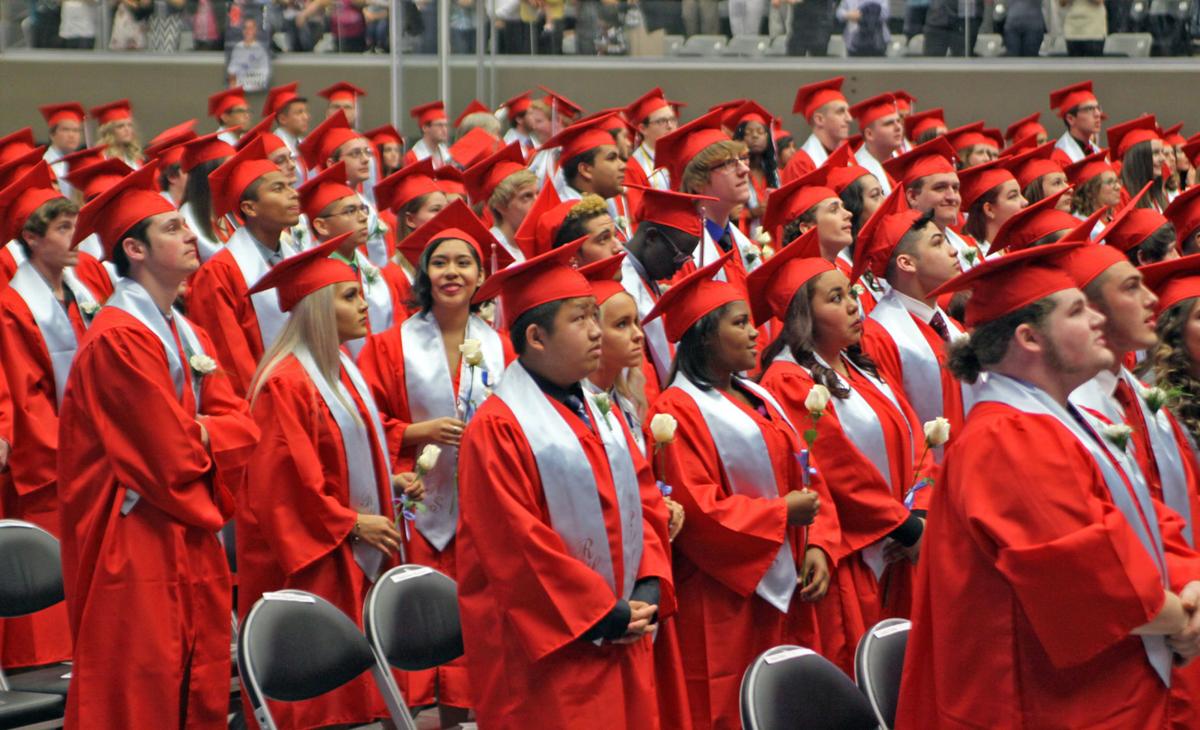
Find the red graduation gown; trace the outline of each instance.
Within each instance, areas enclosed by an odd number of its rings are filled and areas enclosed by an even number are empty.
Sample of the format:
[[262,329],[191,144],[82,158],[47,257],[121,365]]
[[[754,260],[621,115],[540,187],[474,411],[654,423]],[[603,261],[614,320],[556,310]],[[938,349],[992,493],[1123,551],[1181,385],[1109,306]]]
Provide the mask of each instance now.
[[[58,409],[53,366],[40,330],[23,298],[10,287],[0,292],[0,366],[10,387],[14,433],[8,469],[0,478],[0,515],[33,523],[60,537],[57,491]],[[4,626],[3,667],[10,668],[39,665],[68,660],[71,655],[71,638],[65,602],[28,616],[0,621]],[[68,314],[78,342],[87,330],[78,308],[72,303]]]
[[[759,653],[784,641],[790,618],[755,594],[755,588],[775,558],[784,539],[788,537],[797,553],[803,542],[802,530],[788,527],[784,493],[800,486],[793,459],[801,444],[779,414],[769,408],[769,419],[737,400],[732,401],[758,423],[771,458],[780,496],[770,500],[734,494],[720,465],[717,448],[699,408],[688,394],[668,387],[660,396],[647,416],[647,424],[656,413],[669,413],[679,421],[674,442],[667,446],[663,460],[664,480],[673,486],[672,497],[684,507],[687,520],[673,547],[679,611],[675,624],[692,720],[696,728],[740,728],[738,690],[743,672]],[[791,610],[802,615],[806,610],[794,596]],[[816,527],[810,543],[821,545]]]
[[[631,645],[595,645],[580,638],[616,605],[617,598],[605,579],[570,554],[552,526],[535,458],[514,413],[497,397],[484,401],[466,429],[460,452],[459,489],[461,511],[457,537],[458,551],[459,599],[470,682],[479,725],[490,730],[524,730],[533,727],[609,730],[613,728],[659,728],[651,639],[647,637]],[[661,586],[660,619],[669,617],[676,609],[665,545],[665,512],[646,463],[635,459],[643,501],[645,538],[639,578],[657,577]],[[576,434],[595,473],[617,585],[624,582],[616,495],[607,456],[600,438],[563,405],[551,400]],[[631,452],[637,448],[623,423]]]
[[[191,388],[177,397],[161,342],[144,325],[124,311],[109,308],[99,312],[77,352],[60,414],[58,464],[62,552],[67,603],[76,649],[66,716],[68,728],[160,728],[166,719],[187,728],[225,728],[228,705],[231,583],[225,554],[215,535],[234,512],[230,488],[236,483],[258,435],[244,401],[233,394],[228,378],[218,372],[201,378],[199,411],[210,436],[210,451],[202,447]],[[119,512],[128,487],[142,497],[126,516]],[[212,353],[210,339],[197,328],[202,347]],[[186,704],[187,718],[175,720]]]
[[235,392],[244,398],[248,392],[251,381],[264,352],[264,346],[256,314],[242,273],[231,252],[224,248],[199,268],[192,277],[186,299],[189,318],[210,333],[215,346],[214,357],[228,370]]
[[[243,619],[263,593],[287,589],[305,590],[325,598],[361,626],[362,608],[371,583],[354,559],[350,534],[358,515],[350,505],[349,478],[341,432],[304,367],[290,355],[275,368],[254,398],[253,416],[263,435],[248,464],[244,489],[239,491],[237,503],[238,613]],[[271,709],[279,728],[305,728],[347,723],[364,724],[386,716],[386,708],[369,671],[341,688],[313,700],[293,703],[273,703]],[[385,455],[377,452],[371,438],[373,456],[380,485],[380,504],[388,509]],[[369,423],[366,409],[343,370],[342,378],[364,423]],[[394,559],[383,566],[382,571],[395,564]]]
[[[1141,640],[1128,632],[1153,618],[1162,607],[1163,589],[1155,564],[1111,499],[1098,466],[1074,436],[1053,417],[1021,412],[1005,404],[986,402],[974,407],[957,442],[946,453],[943,479],[934,495],[918,576],[912,633],[909,639],[896,726],[899,730],[988,727],[1053,729],[1164,728],[1168,691],[1148,664]],[[1180,545],[1179,517],[1159,514],[1172,590],[1197,576],[1196,555]],[[986,646],[969,639],[986,636]]]
[[[358,364],[376,402],[388,441],[389,456],[394,473],[413,472],[419,449],[424,443],[401,447],[404,432],[412,423],[405,373],[401,327],[402,321],[382,333],[369,337],[359,357]],[[402,674],[406,682],[405,697],[411,706],[437,703],[458,707],[470,707],[470,697],[465,658],[460,659],[432,670]],[[410,524],[406,541],[407,562],[432,567],[456,579],[455,542],[453,538],[441,552],[416,528]],[[504,348],[506,366],[514,357],[507,338],[501,338]],[[460,370],[455,372],[451,386],[458,393]],[[428,353],[429,357],[443,356],[442,353]]]
[[108,270],[103,263],[84,251],[78,251],[78,260],[74,268],[75,274],[83,284],[87,286],[101,304],[114,292],[114,284]]

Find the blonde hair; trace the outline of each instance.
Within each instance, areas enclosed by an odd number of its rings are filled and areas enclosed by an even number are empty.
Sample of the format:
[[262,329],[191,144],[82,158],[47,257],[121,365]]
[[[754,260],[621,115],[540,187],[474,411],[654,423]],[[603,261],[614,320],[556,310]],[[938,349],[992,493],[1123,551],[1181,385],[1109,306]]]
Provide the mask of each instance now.
[[100,126],[98,130],[98,144],[106,149],[107,154],[111,157],[127,160],[141,160],[143,149],[135,129],[133,140],[127,143],[121,143],[117,141],[115,133],[116,126],[125,120],[117,120]]
[[307,295],[292,309],[287,322],[277,339],[265,353],[251,382],[249,401],[252,409],[258,395],[271,375],[286,358],[301,349],[307,349],[321,374],[342,404],[359,425],[363,425],[355,405],[344,398],[339,387],[341,366],[340,349],[335,311],[335,300],[338,284],[329,284]]
[[738,157],[747,152],[748,148],[742,141],[722,140],[709,145],[699,152],[685,167],[680,184],[681,191],[694,194],[699,193],[710,183],[710,167],[730,159]]
[[627,368],[617,376],[614,386],[618,394],[632,402],[639,421],[644,421],[648,408],[648,404],[645,392],[646,377],[640,368]]
[[461,139],[468,133],[476,128],[482,128],[487,132],[498,139],[501,137],[501,125],[494,115],[488,112],[478,112],[467,115],[458,128],[457,139]]
[[526,185],[537,185],[537,175],[529,169],[522,169],[505,177],[493,191],[487,202],[487,206],[492,210],[494,215],[498,212],[499,207],[507,205],[512,199],[520,188]]
[[589,193],[583,195],[579,202],[570,208],[567,218],[590,218],[605,213],[609,212],[604,199],[600,196],[593,193]]

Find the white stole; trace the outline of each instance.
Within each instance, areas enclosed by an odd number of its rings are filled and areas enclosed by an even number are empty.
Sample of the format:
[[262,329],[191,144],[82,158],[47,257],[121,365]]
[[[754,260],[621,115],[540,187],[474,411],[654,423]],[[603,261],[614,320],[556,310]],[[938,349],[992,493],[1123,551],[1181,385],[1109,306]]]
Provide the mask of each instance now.
[[1076,140],[1071,136],[1068,130],[1058,140],[1055,145],[1055,149],[1060,150],[1066,154],[1072,163],[1081,161],[1086,155]]
[[[519,263],[525,260],[523,252],[515,245],[514,245],[497,225],[492,227],[490,231],[500,247],[506,251],[513,259],[515,263]],[[489,261],[485,262],[485,268],[490,271],[494,269],[498,271],[500,268],[492,263],[490,251],[488,254]]]
[[[1005,375],[993,373],[981,389],[977,403],[997,402],[1026,413],[1051,416],[1070,432],[1089,453],[1101,472],[1114,506],[1120,511],[1159,570],[1163,586],[1169,586],[1162,540],[1153,505],[1139,470],[1132,469],[1132,458],[1099,435],[1100,422],[1085,412],[1079,413],[1093,425],[1091,434],[1063,407],[1042,390]],[[1141,636],[1150,664],[1166,686],[1170,686],[1172,655],[1164,636]],[[1124,473],[1133,489],[1133,496],[1115,462],[1124,465]]]
[[[61,406],[63,395],[70,369],[78,344],[69,316],[57,299],[47,283],[28,260],[19,266],[10,282],[10,286],[21,296],[29,310],[40,333],[50,358],[53,374],[57,406]],[[90,323],[91,317],[84,312],[88,305],[100,306],[94,296],[73,274],[69,267],[63,271],[63,285],[69,289],[74,297],[85,324]]]
[[[730,223],[731,240],[733,245],[737,248],[743,267],[747,274],[757,269],[762,263],[758,248],[735,226]],[[710,233],[706,223],[703,230],[703,238],[693,255],[694,264],[699,268],[711,263],[724,254]],[[727,281],[725,270],[723,266],[712,278],[718,281]]]
[[634,152],[632,156],[642,168],[649,182],[650,187],[660,190],[670,190],[669,173],[666,168],[655,168],[654,154],[643,142]]
[[984,258],[979,250],[975,249],[976,253],[973,264],[967,257],[967,251],[975,248],[967,243],[959,234],[949,227],[946,227],[943,232],[946,240],[953,246],[956,251],[960,266],[962,271],[967,271],[981,263]]
[[[667,385],[670,370],[674,356],[674,350],[666,335],[662,317],[649,322],[641,325],[657,376],[660,387]],[[626,292],[632,296],[636,303],[639,320],[647,316],[656,304],[656,298],[639,273],[636,265],[631,260],[631,253],[621,262],[621,283]]]
[[814,168],[819,168],[825,163],[829,155],[824,146],[814,133],[810,135],[801,147],[801,148],[808,156],[812,161]]
[[855,154],[855,158],[859,165],[866,169],[875,176],[882,188],[884,197],[891,193],[891,184],[885,171],[879,161],[875,159],[867,149],[865,144]]
[[[366,407],[370,422],[369,429],[350,411],[355,401],[339,377],[336,383],[337,395],[318,367],[310,352],[304,348],[298,348],[293,354],[307,373],[334,419],[340,434],[347,465],[351,508],[363,514],[389,516],[391,508],[391,474],[387,459],[388,451],[376,405],[364,380],[351,359],[345,353],[340,353],[341,368],[347,373],[356,392]],[[361,540],[352,542],[352,548],[355,560],[372,583],[379,575],[384,556],[378,549]],[[369,438],[374,438],[383,462],[382,466],[385,474],[385,493],[390,496],[385,511],[379,500],[378,477]]]
[[[259,250],[259,245],[245,227],[239,227],[226,244],[242,275],[245,285],[249,289],[269,272],[270,268]],[[263,344],[264,350],[269,349],[282,331],[289,316],[281,311],[276,290],[272,289],[250,295]],[[297,253],[281,240],[280,253],[285,259]]]
[[606,526],[601,510],[596,477],[578,438],[518,360],[507,368],[495,393],[514,413],[535,458],[553,529],[562,539],[569,553],[603,577],[615,594],[628,601],[636,582],[644,543],[641,500],[636,473],[623,428],[611,412],[602,418],[592,395],[583,389],[585,405],[596,434],[603,440],[618,501],[624,576],[623,585],[617,588]]
[[15,265],[19,267],[21,264],[25,263],[28,257],[26,255],[22,246],[14,239],[6,244],[5,248],[13,258]]
[[105,257],[103,246],[97,234],[92,233],[77,245],[78,249],[92,256],[98,260],[103,261]]
[[368,260],[377,267],[384,267],[388,261],[388,255],[385,237],[388,230],[387,224],[380,218],[377,208],[359,193],[359,201],[368,208],[368,238],[366,244]]
[[[146,290],[132,278],[122,278],[104,306],[121,310],[135,318],[155,335],[163,346],[170,376],[175,387],[176,396],[182,400],[185,386],[190,388],[193,395],[194,415],[199,415],[201,399],[201,376],[192,369],[190,362],[181,362],[176,342],[167,318],[159,309]],[[185,354],[189,357],[197,355],[207,355],[190,323],[180,312],[173,310],[172,320]],[[141,497],[134,490],[127,488],[121,510],[122,514],[128,514]]]
[[[718,452],[721,469],[735,494],[766,499],[778,499],[781,495],[761,429],[753,419],[717,389],[702,390],[684,376],[677,376],[671,386],[689,395],[700,411]],[[786,613],[797,584],[797,571],[787,534],[774,559],[757,585],[755,593],[781,612]],[[768,392],[750,381],[738,378],[737,383],[783,415],[783,409]]]
[[[354,255],[363,296],[368,308],[368,319],[370,326],[370,333],[376,334],[381,333],[392,327],[395,321],[394,305],[389,287],[380,269],[373,265],[361,251],[355,250]],[[345,343],[347,349],[356,361],[366,342],[366,337],[351,340]]]
[[[482,366],[473,368],[461,361],[458,393],[453,392],[452,380],[444,354],[444,343],[439,326],[431,313],[417,313],[402,323],[400,329],[406,390],[412,422],[416,423],[443,417],[464,417],[468,408],[473,409],[487,397],[490,387],[496,387],[505,368],[503,344],[499,334],[473,314],[467,322],[466,338],[479,340],[484,359]],[[426,487],[425,510],[416,512],[415,526],[438,551],[444,550],[455,534],[458,516],[457,487],[458,447],[442,446],[443,451],[434,468],[422,478]]]

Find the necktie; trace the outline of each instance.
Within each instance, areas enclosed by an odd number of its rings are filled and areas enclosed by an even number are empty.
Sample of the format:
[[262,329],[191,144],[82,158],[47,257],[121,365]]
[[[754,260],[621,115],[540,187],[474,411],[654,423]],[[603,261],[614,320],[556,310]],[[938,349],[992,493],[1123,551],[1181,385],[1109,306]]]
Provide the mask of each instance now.
[[585,424],[590,429],[592,429],[592,424],[582,400],[579,397],[572,394],[567,396],[563,403],[574,412]]
[[940,336],[943,341],[949,341],[950,337],[948,326],[941,312],[936,312],[929,323],[930,327]]
[[728,252],[732,247],[732,242],[731,235],[727,227],[721,237],[717,240],[717,244],[723,252]]

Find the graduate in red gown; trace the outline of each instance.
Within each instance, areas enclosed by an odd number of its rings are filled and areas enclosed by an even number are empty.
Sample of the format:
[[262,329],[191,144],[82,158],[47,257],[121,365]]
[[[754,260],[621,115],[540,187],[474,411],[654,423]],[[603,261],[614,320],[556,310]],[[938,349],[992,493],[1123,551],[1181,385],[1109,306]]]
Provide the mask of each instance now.
[[[52,187],[49,169],[43,161],[0,193],[0,238],[17,240],[28,257],[0,295],[0,365],[6,382],[13,386],[9,400],[13,422],[8,434],[12,444],[11,468],[0,477],[0,516],[35,523],[56,536],[60,536],[57,493],[58,408],[75,351],[88,323],[99,309],[101,297],[90,290],[74,273],[73,265],[78,257],[71,245],[78,208]],[[2,665],[9,668],[47,664],[71,658],[71,640],[65,604],[61,603],[30,616],[2,621],[6,637]]]
[[501,309],[519,359],[509,366],[493,396],[484,402],[466,428],[460,449],[458,550],[459,600],[473,701],[480,726],[500,730],[543,726],[585,730],[618,727],[658,728],[652,637],[658,620],[674,614],[675,604],[666,549],[666,515],[648,467],[634,459],[637,446],[626,424],[579,384],[599,363],[601,333],[595,319],[595,299],[587,279],[567,266],[582,240],[515,265],[490,278],[474,297],[477,302],[501,294]]
[[669,414],[679,422],[673,443],[667,447],[658,477],[672,487],[672,496],[685,507],[686,525],[674,545],[680,611],[676,623],[692,722],[696,728],[740,728],[738,690],[743,672],[758,654],[785,640],[790,606],[811,592],[822,592],[828,581],[828,559],[835,545],[822,543],[815,528],[808,537],[808,552],[799,555],[806,541],[804,527],[816,519],[821,503],[818,491],[806,489],[798,458],[803,443],[776,400],[766,390],[735,374],[755,367],[757,338],[743,288],[712,279],[726,262],[723,256],[684,278],[665,293],[647,319],[665,316],[667,336],[678,343],[671,384],[653,405],[652,415]]
[[803,176],[825,164],[826,160],[849,136],[851,117],[849,104],[841,89],[846,77],[841,76],[801,86],[796,92],[792,113],[803,116],[813,131],[788,162],[781,175],[784,184]]
[[[251,288],[251,292],[275,287],[282,308],[293,316],[265,357],[251,387],[251,412],[263,435],[247,466],[245,486],[237,495],[238,612],[243,619],[264,593],[286,589],[304,590],[325,598],[358,623],[370,584],[395,563],[402,537],[393,520],[393,488],[419,498],[421,487],[410,474],[392,477],[381,422],[366,382],[340,344],[365,335],[367,312],[356,274],[343,262],[329,257],[351,234],[345,234],[287,260]],[[364,724],[386,716],[386,709],[369,672],[338,689],[313,700],[276,705],[271,709],[280,728],[309,728],[348,723]]]
[[298,194],[274,163],[267,160],[261,136],[241,149],[209,175],[215,217],[232,216],[242,223],[222,248],[196,272],[187,295],[188,311],[214,340],[218,358],[230,372],[235,391],[244,396],[266,348],[271,346],[286,322],[274,292],[264,292],[252,297],[246,291],[275,265],[297,252],[280,237],[298,222],[301,211]]
[[[1165,727],[1173,653],[1185,659],[1198,654],[1200,561],[1182,539],[1182,523],[1137,487],[1140,477],[1120,436],[1100,429],[1067,400],[1071,391],[1114,362],[1103,337],[1104,317],[1090,307],[1070,276],[1048,262],[1075,244],[1059,244],[1011,254],[985,263],[946,284],[945,290],[974,289],[965,314],[971,337],[951,348],[951,367],[969,382],[988,373],[961,435],[945,456],[943,477],[933,495],[900,694],[896,728],[1154,728]],[[972,636],[992,639],[982,653]]]
[[207,335],[170,307],[184,281],[199,266],[194,239],[178,211],[155,190],[153,162],[84,206],[73,238],[77,242],[96,231],[123,279],[80,341],[59,412],[58,486],[65,592],[74,644],[73,667],[66,716],[66,728],[119,728],[152,727],[223,728],[228,721],[231,576],[217,533],[233,513],[233,493],[259,435],[243,400],[236,396]]
[[[509,342],[479,317],[472,298],[483,280],[485,254],[494,243],[487,229],[462,201],[456,201],[405,239],[410,246],[425,240],[414,287],[420,308],[410,318],[370,337],[358,361],[380,409],[393,471],[412,471],[419,453],[426,444],[437,444],[442,450],[436,468],[422,478],[426,489],[425,511],[418,511],[405,539],[407,562],[431,566],[453,578],[457,577],[455,532],[459,514],[456,487],[459,443],[467,421],[499,383],[506,366],[514,358]],[[407,674],[406,700],[412,705],[438,704],[444,707],[443,726],[463,721],[448,708],[464,709],[471,706],[465,658],[432,670]]]
[[821,384],[833,397],[814,426],[818,435],[811,448],[814,463],[831,491],[840,529],[840,543],[830,552],[836,563],[829,595],[816,604],[821,652],[849,672],[860,635],[885,615],[907,616],[913,563],[920,550],[928,488],[914,488],[921,477],[935,478],[931,457],[923,451],[921,425],[903,395],[879,377],[877,367],[861,350],[862,316],[844,275],[825,260],[798,256],[807,241],[802,239],[775,256],[751,282],[755,317],[760,321],[776,316],[783,324],[781,336],[763,354],[762,386],[775,393],[786,414],[797,424],[812,422],[806,402],[815,385]]

